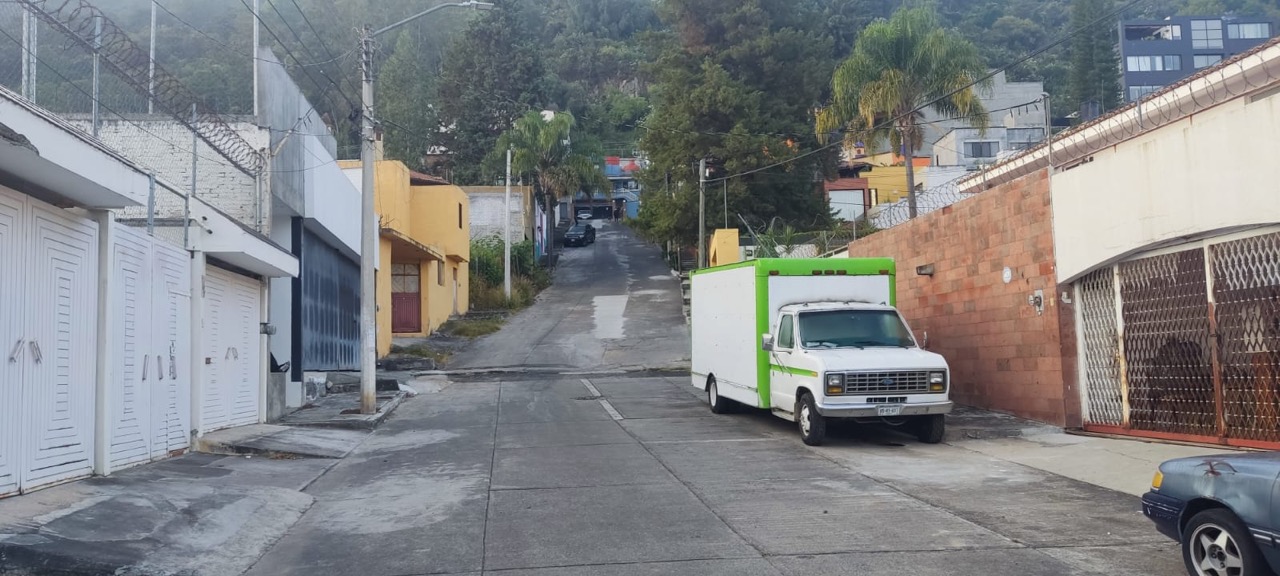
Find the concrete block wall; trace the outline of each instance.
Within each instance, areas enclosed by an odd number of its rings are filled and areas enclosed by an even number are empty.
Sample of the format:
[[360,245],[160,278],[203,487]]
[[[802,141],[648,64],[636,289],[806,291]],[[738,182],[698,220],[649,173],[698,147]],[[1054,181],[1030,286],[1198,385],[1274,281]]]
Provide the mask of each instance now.
[[[504,231],[503,216],[505,209],[505,196],[503,192],[476,191],[465,188],[470,202],[470,238],[480,238],[495,235],[501,237]],[[526,240],[527,231],[525,226],[526,216],[525,198],[517,191],[512,191],[510,221],[512,241],[516,243]]]
[[[99,123],[98,138],[122,155],[156,173],[157,177],[179,188],[182,194],[190,191],[192,164],[191,150],[193,133],[190,129],[164,115],[141,115],[125,119],[109,115]],[[243,172],[202,140],[198,140],[196,164],[196,196],[233,218],[253,228],[259,216],[258,199],[254,177]],[[235,122],[231,126],[257,150],[266,149],[268,135],[249,122]],[[70,123],[87,132],[92,132],[92,124],[87,116],[77,115],[66,118]],[[264,229],[270,223],[269,198],[263,198],[261,213]]]
[[[946,357],[953,371],[952,398],[963,404],[997,410],[1056,425],[1065,425],[1069,409],[1064,386],[1062,329],[1071,325],[1058,303],[1048,174],[1044,170],[982,193],[899,226],[879,232],[850,244],[849,257],[893,257],[898,265],[898,305],[919,338],[927,331],[931,350]],[[1039,290],[1042,295],[1043,311],[1028,302]],[[917,267],[933,266],[932,276],[917,273]]]

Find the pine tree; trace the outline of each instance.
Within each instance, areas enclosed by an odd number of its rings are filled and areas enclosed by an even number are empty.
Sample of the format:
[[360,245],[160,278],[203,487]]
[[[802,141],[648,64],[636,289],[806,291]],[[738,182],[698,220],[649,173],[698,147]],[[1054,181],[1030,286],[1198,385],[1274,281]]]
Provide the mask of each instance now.
[[1071,12],[1071,30],[1076,33],[1071,44],[1071,70],[1069,78],[1069,94],[1071,109],[1080,110],[1082,119],[1088,116],[1088,109],[1092,107],[1099,113],[1114,109],[1121,104],[1120,69],[1116,36],[1117,16],[1113,14],[1113,0],[1073,0]]

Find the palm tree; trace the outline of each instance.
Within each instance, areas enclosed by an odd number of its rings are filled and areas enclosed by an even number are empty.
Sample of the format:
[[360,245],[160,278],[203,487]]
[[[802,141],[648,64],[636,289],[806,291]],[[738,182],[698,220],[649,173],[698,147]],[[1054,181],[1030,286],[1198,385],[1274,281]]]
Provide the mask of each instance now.
[[549,256],[554,239],[555,206],[561,198],[569,198],[571,219],[574,197],[579,190],[608,186],[608,182],[599,163],[592,160],[581,144],[575,144],[569,137],[576,120],[570,113],[556,113],[547,118],[533,110],[517,120],[513,128],[499,138],[495,154],[504,154],[509,149],[513,150],[512,163],[513,173],[531,176],[536,196],[544,200],[548,217],[545,240]]
[[818,111],[816,126],[819,137],[825,140],[833,133],[843,130],[847,144],[863,139],[876,143],[887,138],[894,150],[901,150],[905,156],[910,217],[915,218],[917,211],[913,156],[922,144],[923,109],[930,108],[942,116],[967,118],[972,125],[985,129],[988,116],[974,88],[988,88],[987,69],[976,47],[966,40],[940,27],[933,12],[925,7],[895,11],[890,19],[873,22],[862,31],[850,56],[837,69],[832,78],[832,99],[830,105]]

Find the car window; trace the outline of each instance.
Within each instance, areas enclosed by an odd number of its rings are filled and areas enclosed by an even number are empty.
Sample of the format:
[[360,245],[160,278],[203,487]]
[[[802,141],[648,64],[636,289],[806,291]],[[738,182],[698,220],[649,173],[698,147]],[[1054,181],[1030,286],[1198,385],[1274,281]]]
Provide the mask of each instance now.
[[786,315],[781,318],[777,343],[778,348],[786,349],[790,349],[794,347],[794,326],[792,316]]

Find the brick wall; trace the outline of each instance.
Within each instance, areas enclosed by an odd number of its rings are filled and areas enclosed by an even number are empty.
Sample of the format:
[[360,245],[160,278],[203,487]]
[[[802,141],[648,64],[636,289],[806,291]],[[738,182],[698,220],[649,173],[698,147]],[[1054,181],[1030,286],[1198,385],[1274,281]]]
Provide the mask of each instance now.
[[[1056,283],[1047,172],[1041,171],[974,196],[899,226],[872,235],[850,244],[850,257],[892,256],[898,264],[898,305],[918,335],[928,332],[930,349],[946,357],[953,372],[952,398],[959,403],[1002,411],[1057,425],[1067,424],[1069,409],[1065,400],[1061,332],[1071,317],[1061,318]],[[1027,299],[1038,290],[1043,290],[1044,312],[1040,315]],[[933,276],[916,274],[919,266],[933,265]],[[1004,282],[1004,268],[1010,269],[1011,281]]]

